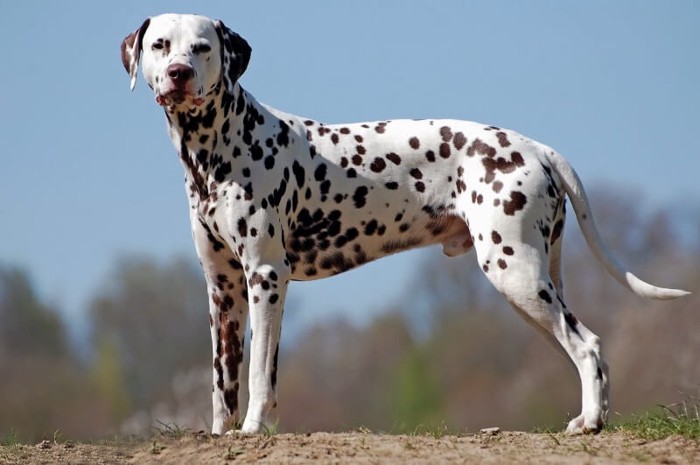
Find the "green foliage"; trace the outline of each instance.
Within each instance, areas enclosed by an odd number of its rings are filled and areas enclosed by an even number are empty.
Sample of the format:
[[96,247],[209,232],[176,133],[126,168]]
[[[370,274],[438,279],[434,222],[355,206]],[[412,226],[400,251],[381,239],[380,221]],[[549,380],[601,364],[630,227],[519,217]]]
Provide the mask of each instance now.
[[229,460],[235,460],[238,456],[243,454],[244,450],[238,447],[235,447],[235,444],[230,444],[227,448],[227,450],[224,456],[224,459],[228,461]]
[[90,306],[89,314],[93,325],[93,347],[98,356],[92,369],[115,418],[122,418],[129,409],[147,411],[170,394],[173,379],[177,373],[201,364],[210,358],[211,347],[209,334],[207,297],[201,271],[195,264],[183,259],[175,259],[162,263],[143,257],[125,257],[117,263],[112,274]]
[[177,424],[173,423],[166,423],[157,419],[158,426],[154,426],[154,431],[160,436],[175,439],[179,439],[192,432],[187,428],[183,428]]
[[130,399],[126,385],[125,377],[118,352],[113,341],[108,338],[104,338],[97,341],[96,353],[96,357],[92,367],[92,381],[97,391],[108,406],[110,414],[112,420],[116,422],[123,420],[131,410]]
[[435,420],[429,424],[420,424],[410,433],[414,436],[429,436],[433,438],[438,439],[448,436],[455,436],[459,434],[459,431],[451,429],[443,420],[439,421]]
[[694,401],[686,401],[670,406],[659,406],[657,410],[633,416],[630,420],[624,421],[611,425],[611,429],[618,431],[626,431],[646,439],[657,440],[666,438],[673,435],[678,435],[692,439],[700,440],[700,413],[698,403]]
[[98,406],[86,373],[68,343],[68,335],[57,311],[40,300],[27,274],[21,270],[0,265],[0,371],[2,378],[0,386],[0,436],[2,443],[15,443],[19,441],[33,441],[49,435],[58,428],[67,433],[86,437],[102,427],[102,409]]
[[400,432],[412,432],[420,428],[430,431],[435,430],[441,423],[441,402],[442,396],[435,380],[435,374],[431,372],[430,356],[422,347],[413,347],[400,364],[397,371],[394,401],[394,413]]
[[9,447],[18,445],[20,443],[16,431],[11,427],[7,433],[0,434],[0,446],[4,446]]
[[41,302],[35,291],[27,273],[19,269],[0,266],[0,353],[4,352],[22,354],[30,354],[34,356],[54,359],[67,356],[70,351],[67,334],[59,315],[56,309]]

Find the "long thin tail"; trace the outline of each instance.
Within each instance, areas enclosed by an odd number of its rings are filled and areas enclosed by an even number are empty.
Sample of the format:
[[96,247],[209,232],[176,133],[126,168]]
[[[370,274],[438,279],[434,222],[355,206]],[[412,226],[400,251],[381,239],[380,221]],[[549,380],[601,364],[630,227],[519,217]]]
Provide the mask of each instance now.
[[565,190],[571,202],[576,215],[579,226],[588,245],[598,260],[616,280],[636,294],[645,298],[664,300],[673,299],[690,294],[689,292],[682,290],[657,287],[642,280],[630,272],[624,269],[612,255],[602,240],[594,221],[589,202],[580,179],[572,167],[563,156],[548,147],[544,147],[546,156],[562,181]]

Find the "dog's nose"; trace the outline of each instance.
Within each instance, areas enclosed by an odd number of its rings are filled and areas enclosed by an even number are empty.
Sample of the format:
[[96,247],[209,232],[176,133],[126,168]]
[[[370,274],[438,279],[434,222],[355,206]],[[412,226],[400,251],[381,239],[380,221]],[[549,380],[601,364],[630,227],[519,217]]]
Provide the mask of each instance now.
[[194,76],[194,71],[192,67],[182,64],[173,64],[167,67],[167,73],[170,78],[175,85],[181,85],[185,83],[189,80]]

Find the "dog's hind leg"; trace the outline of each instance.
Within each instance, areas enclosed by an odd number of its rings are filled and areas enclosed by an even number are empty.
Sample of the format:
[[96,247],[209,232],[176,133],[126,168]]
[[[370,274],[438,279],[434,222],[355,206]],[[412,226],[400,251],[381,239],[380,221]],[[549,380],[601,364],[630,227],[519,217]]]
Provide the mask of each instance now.
[[[520,315],[566,353],[576,368],[581,382],[582,404],[582,413],[568,424],[567,432],[575,434],[599,432],[605,423],[608,408],[608,386],[607,367],[602,358],[599,338],[580,323],[567,308],[559,291],[562,285],[550,276],[549,237],[543,241],[542,228],[531,227],[538,222],[525,218],[515,222],[510,218],[496,217],[480,224],[470,223],[473,233],[484,237],[484,241],[476,241],[475,245],[480,266],[493,285],[501,292]],[[523,216],[530,216],[524,211]]]

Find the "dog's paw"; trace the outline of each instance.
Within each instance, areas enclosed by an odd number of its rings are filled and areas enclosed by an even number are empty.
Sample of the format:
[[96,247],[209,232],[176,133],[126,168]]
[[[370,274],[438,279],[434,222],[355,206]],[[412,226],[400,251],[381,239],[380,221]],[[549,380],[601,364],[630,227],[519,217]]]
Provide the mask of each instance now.
[[246,418],[240,430],[236,431],[237,433],[246,434],[257,434],[266,433],[268,430],[264,422],[252,420]]
[[569,422],[566,430],[567,434],[572,435],[595,434],[599,433],[603,429],[604,423],[602,417],[599,415],[595,415],[587,416],[582,414]]

